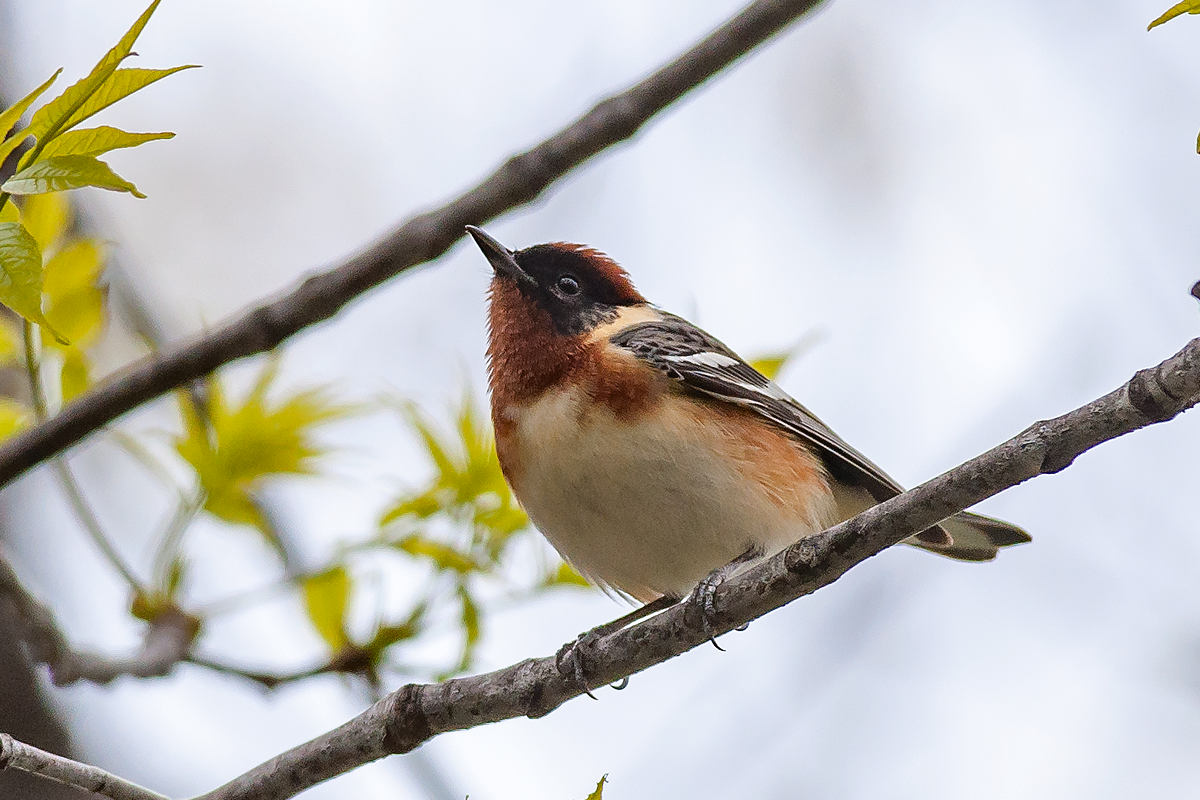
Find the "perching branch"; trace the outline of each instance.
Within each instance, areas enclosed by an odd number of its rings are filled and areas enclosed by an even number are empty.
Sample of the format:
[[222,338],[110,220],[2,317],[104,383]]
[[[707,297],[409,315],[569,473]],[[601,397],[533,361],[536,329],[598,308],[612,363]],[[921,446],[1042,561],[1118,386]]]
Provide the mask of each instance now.
[[[949,516],[1035,476],[1061,471],[1080,455],[1100,443],[1157,422],[1165,422],[1200,401],[1200,337],[1157,367],[1141,371],[1120,389],[1061,417],[1035,424],[1003,444],[922,485],[811,538],[798,543],[751,570],[726,582],[716,590],[714,630],[722,634],[835,581],[853,566]],[[283,800],[320,782],[387,755],[409,752],[436,735],[520,716],[541,717],[584,692],[569,667],[560,671],[553,657],[529,660],[491,673],[428,685],[408,684],[343,726],[270,760],[199,800]],[[590,685],[600,686],[641,671],[704,643],[709,636],[691,604],[683,602],[644,622],[601,637],[587,655]]]
[[[1200,341],[1199,337],[1161,365],[1137,373],[1130,382],[1110,394],[1058,418],[1034,424],[1014,438],[928,482],[809,539],[805,539],[717,588],[712,631],[725,633],[833,582],[855,565],[955,513],[1035,476],[1059,472],[1093,446],[1157,422],[1167,421],[1200,401]],[[278,756],[196,800],[285,800],[312,786],[387,755],[408,753],[436,735],[521,716],[542,717],[585,691],[568,665],[560,670],[554,657],[531,659],[491,673],[432,684],[407,684],[342,726]],[[600,637],[585,655],[590,685],[599,686],[637,673],[704,643],[709,635],[691,604],[684,602],[631,627]],[[0,766],[25,767],[0,754]],[[120,796],[140,800],[158,796],[146,793]],[[5,755],[15,743],[4,737]]]
[[[1091,447],[1151,424],[1167,421],[1200,401],[1200,341],[1199,337],[1157,367],[1138,372],[1125,386],[1068,414],[1032,425],[1014,438],[928,482],[809,539],[804,540],[718,587],[711,630],[722,634],[833,582],[855,565],[955,513],[1035,476],[1060,472]],[[554,657],[527,660],[491,673],[432,684],[408,684],[338,728],[272,759],[197,800],[285,800],[312,786],[387,755],[408,753],[436,735],[520,716],[542,717],[583,692],[568,664],[560,669]],[[631,627],[599,637],[585,654],[589,684],[598,686],[630,676],[705,643],[710,633],[686,601]],[[22,747],[6,736],[0,740],[0,767],[27,769],[62,780],[67,776],[93,776],[85,766],[37,752],[18,758],[12,754]],[[85,786],[106,796],[142,800],[158,797],[107,776]],[[115,787],[142,794],[114,795]],[[4,572],[0,570],[0,594],[4,593]]]
[[79,441],[125,413],[231,361],[268,351],[303,329],[332,317],[353,299],[398,274],[439,257],[463,236],[465,224],[479,225],[535,199],[552,184],[595,155],[632,136],[656,114],[755,48],[824,0],[757,0],[687,51],[629,89],[602,101],[580,118],[529,151],[513,156],[483,182],[440,208],[414,216],[382,240],[342,264],[307,279],[287,295],[247,311],[215,331],[143,359],[66,406],[58,415],[17,435],[0,446],[0,486]]
[[115,800],[169,800],[166,797],[124,780],[102,770],[42,750],[14,739],[8,734],[0,733],[0,769],[15,769],[35,774]]
[[147,626],[141,648],[133,655],[123,658],[113,658],[87,651],[74,649],[59,629],[50,610],[25,589],[6,560],[0,557],[0,613],[14,614],[14,628],[27,648],[32,662],[47,664],[54,685],[63,686],[83,680],[105,685],[121,675],[145,678],[165,675],[178,663],[187,658],[198,630],[198,621],[182,612],[168,609],[158,614]]

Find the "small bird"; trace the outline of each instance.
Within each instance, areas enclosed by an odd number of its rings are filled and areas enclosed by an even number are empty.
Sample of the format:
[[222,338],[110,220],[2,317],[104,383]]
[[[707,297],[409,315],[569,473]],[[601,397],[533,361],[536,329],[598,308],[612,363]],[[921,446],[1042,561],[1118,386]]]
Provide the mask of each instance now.
[[[597,585],[650,605],[677,601],[742,565],[769,556],[904,491],[901,486],[766,377],[705,331],[648,303],[616,262],[593,248],[554,242],[512,252],[478,227],[466,227],[495,271],[490,287],[488,361],[491,408],[500,465],[511,488],[537,528],[572,566]],[[980,515],[960,513],[906,540],[906,544],[964,561],[990,561],[1001,547],[1031,541],[1021,528]]]

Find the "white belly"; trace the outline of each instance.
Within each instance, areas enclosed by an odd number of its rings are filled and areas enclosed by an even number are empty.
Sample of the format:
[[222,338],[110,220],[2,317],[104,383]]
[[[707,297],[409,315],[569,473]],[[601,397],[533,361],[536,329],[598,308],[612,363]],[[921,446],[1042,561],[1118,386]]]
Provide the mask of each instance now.
[[531,406],[507,409],[505,416],[517,425],[510,440],[519,469],[514,489],[536,526],[565,558],[590,579],[646,601],[660,595],[684,596],[704,576],[755,546],[770,554],[833,523],[835,515],[833,499],[823,478],[785,504],[745,475],[754,467],[729,456],[732,451],[744,457],[743,446],[731,440],[738,432],[715,425],[695,426],[694,409],[676,400],[662,406],[667,413],[620,421],[605,407],[580,417],[580,389],[544,397]]

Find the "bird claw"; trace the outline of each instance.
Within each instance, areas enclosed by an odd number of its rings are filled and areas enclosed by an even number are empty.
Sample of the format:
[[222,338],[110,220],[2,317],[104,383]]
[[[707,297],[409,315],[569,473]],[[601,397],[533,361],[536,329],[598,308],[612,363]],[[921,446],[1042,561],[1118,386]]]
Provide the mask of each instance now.
[[586,669],[584,649],[594,643],[596,638],[594,630],[578,635],[574,641],[563,646],[556,655],[556,666],[560,674],[571,676],[576,684],[582,688],[585,694],[594,700],[598,699],[592,692],[586,677]]
[[[719,650],[725,651],[716,641],[714,632],[716,615],[715,596],[717,588],[732,574],[742,566],[762,556],[761,549],[752,547],[729,563],[712,571],[699,582],[691,594],[689,602],[699,615],[703,632],[708,640]],[[735,629],[741,631],[748,627],[748,623]]]
[[716,643],[714,633],[714,619],[716,612],[714,599],[717,588],[724,579],[724,568],[713,571],[698,583],[692,594],[691,604],[700,616],[701,626],[706,637],[721,649]]

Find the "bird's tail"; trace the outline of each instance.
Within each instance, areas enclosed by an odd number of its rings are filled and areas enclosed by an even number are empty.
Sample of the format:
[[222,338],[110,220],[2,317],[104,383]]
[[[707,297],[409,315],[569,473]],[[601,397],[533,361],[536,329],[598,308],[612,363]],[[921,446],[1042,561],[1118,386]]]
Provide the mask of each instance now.
[[954,559],[966,561],[989,561],[995,558],[1001,548],[1032,541],[1031,536],[1019,527],[996,519],[972,513],[963,512],[945,520],[938,526],[904,540],[904,543]]

